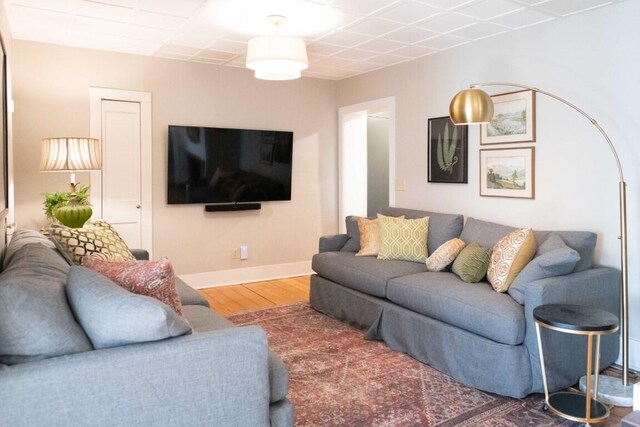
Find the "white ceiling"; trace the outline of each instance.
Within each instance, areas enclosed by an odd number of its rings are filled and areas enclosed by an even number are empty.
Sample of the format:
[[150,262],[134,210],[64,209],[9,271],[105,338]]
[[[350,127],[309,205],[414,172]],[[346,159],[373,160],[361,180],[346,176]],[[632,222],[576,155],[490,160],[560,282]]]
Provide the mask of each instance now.
[[615,3],[623,0],[214,0],[5,0],[12,36],[19,39],[237,67],[244,67],[247,42],[253,35],[274,33],[265,20],[268,15],[279,14],[287,16],[287,23],[279,33],[303,37],[307,44],[310,65],[304,76],[338,80],[429,55],[464,44]]

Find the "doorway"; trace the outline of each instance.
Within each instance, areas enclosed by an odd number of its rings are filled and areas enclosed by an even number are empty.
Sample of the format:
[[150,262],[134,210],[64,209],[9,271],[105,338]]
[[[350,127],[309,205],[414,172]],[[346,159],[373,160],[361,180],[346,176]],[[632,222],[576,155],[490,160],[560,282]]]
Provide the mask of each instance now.
[[384,206],[393,206],[395,202],[395,188],[393,184],[395,177],[395,96],[339,108],[339,232],[345,232],[345,224],[343,220],[347,215],[370,216]]
[[95,88],[90,88],[90,136],[101,139],[103,166],[102,171],[91,172],[91,199],[96,217],[101,218],[112,224],[130,248],[146,248],[151,254],[152,248],[152,202],[151,111],[151,93]]

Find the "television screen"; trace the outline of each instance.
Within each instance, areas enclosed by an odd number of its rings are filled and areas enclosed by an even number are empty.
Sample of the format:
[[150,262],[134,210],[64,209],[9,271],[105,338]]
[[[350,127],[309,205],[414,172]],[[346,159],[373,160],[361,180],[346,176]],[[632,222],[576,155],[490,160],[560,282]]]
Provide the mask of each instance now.
[[168,204],[205,204],[291,200],[292,155],[293,133],[288,131],[274,131],[180,126],[170,125],[168,131]]

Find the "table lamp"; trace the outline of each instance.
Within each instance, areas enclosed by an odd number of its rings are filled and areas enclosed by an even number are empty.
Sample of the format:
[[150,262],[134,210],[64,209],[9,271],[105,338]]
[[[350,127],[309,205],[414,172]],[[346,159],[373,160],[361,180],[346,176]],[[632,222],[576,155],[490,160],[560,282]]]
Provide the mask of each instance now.
[[101,157],[101,147],[99,139],[91,138],[63,137],[59,138],[46,138],[41,140],[41,158],[40,171],[71,172],[70,182],[71,192],[71,198],[66,206],[56,209],[54,214],[61,223],[69,227],[80,228],[92,215],[92,208],[88,205],[80,205],[77,200],[76,195],[77,182],[75,172],[80,171],[100,170],[102,166]]

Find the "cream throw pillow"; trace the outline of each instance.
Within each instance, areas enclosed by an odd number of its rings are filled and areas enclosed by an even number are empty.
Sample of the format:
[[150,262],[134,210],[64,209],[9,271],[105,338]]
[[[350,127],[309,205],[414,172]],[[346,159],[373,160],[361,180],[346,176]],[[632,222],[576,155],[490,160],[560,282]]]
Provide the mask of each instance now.
[[464,241],[458,238],[449,240],[437,248],[426,260],[427,271],[436,272],[444,270],[447,266],[453,262],[466,245]]
[[378,255],[378,259],[385,260],[403,260],[424,263],[427,257],[427,241],[429,217],[414,219],[406,219],[403,217],[389,217],[378,214],[379,225],[380,229],[380,249]]
[[378,219],[371,219],[363,217],[357,217],[357,223],[360,235],[360,249],[356,254],[356,256],[377,256],[379,251],[380,240],[379,223]]
[[494,290],[498,292],[506,292],[517,275],[535,255],[537,246],[533,231],[529,228],[525,229],[518,229],[508,234],[496,243],[493,249],[487,273],[487,277]]

